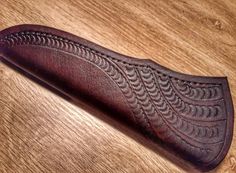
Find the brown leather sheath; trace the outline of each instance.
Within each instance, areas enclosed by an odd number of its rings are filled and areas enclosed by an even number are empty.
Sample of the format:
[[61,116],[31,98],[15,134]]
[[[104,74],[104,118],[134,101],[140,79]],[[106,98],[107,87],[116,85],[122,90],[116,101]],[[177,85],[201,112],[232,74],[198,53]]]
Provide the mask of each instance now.
[[223,159],[227,153],[232,139],[234,118],[232,101],[227,80],[225,77],[206,77],[194,76],[178,73],[161,66],[150,60],[141,60],[125,56],[114,52],[71,34],[51,28],[35,25],[21,25],[9,28],[0,32],[0,56],[6,61],[22,69],[33,76],[49,84],[58,90],[75,98],[83,98],[93,103],[94,106],[116,112],[124,120],[136,125],[139,130],[143,131],[147,134],[154,140],[159,139],[166,145],[198,168],[204,170],[209,170],[215,168]]

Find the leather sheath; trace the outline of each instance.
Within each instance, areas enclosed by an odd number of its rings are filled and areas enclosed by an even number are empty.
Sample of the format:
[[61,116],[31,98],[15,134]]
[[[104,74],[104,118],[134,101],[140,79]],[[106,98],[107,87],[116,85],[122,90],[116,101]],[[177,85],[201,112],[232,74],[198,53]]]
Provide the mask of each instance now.
[[209,170],[215,168],[223,159],[226,155],[231,143],[233,132],[233,122],[234,118],[232,101],[228,83],[226,77],[208,77],[194,76],[178,73],[161,66],[150,60],[143,60],[133,58],[119,54],[76,36],[59,30],[47,27],[35,25],[19,25],[4,30],[0,32],[0,55],[3,59],[25,71],[35,77],[49,84],[60,91],[76,98],[83,98],[92,102],[94,106],[104,109],[108,109],[117,113],[126,121],[136,126],[139,130],[143,131],[155,140],[160,140],[167,146],[183,158],[189,161],[198,168],[204,170]]

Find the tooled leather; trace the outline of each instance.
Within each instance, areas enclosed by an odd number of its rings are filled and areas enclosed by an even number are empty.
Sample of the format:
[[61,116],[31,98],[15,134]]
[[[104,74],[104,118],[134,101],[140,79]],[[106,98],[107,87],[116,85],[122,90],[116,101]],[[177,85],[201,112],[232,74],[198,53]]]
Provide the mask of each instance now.
[[218,157],[224,146],[227,134],[226,131],[228,123],[227,117],[228,115],[226,106],[228,103],[224,96],[224,83],[219,82],[215,83],[210,80],[208,82],[190,81],[186,79],[176,77],[175,75],[164,73],[157,68],[155,68],[147,63],[142,64],[133,62],[131,63],[103,53],[80,43],[49,32],[27,30],[9,34],[0,40],[0,46],[9,48],[19,46],[39,46],[51,49],[59,50],[79,57],[91,63],[99,69],[106,73],[116,84],[124,96],[132,114],[132,116],[136,124],[152,135],[164,141],[189,158],[189,159],[198,164],[209,165]]

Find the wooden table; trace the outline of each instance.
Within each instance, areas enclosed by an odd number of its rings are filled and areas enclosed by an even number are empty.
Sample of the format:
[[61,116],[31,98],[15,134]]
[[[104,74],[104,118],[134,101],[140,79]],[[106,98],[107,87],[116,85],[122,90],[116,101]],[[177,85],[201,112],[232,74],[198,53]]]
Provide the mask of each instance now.
[[[152,59],[160,64],[177,71],[196,75],[219,76],[228,76],[234,103],[236,101],[236,1],[230,0],[219,1],[171,0],[103,0],[79,0],[75,1],[71,0],[20,0],[3,0],[0,5],[0,30],[18,24],[29,23],[46,25],[67,31],[118,52],[135,57]],[[144,172],[198,172],[196,170],[181,160],[164,151],[158,146],[126,126],[122,125],[103,113],[80,103],[71,103],[35,83],[0,62],[0,172],[12,173],[19,172]],[[236,172],[236,141],[234,136],[230,150],[226,158],[214,172]]]

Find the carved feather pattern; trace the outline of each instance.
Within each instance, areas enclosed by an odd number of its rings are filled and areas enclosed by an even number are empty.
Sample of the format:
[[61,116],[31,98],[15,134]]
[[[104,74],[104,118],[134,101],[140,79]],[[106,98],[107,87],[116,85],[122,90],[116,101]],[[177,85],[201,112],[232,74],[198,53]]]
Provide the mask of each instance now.
[[216,104],[217,105],[212,105],[206,106],[204,105],[204,101],[203,103],[193,104],[186,102],[181,98],[177,92],[179,91],[175,89],[170,79],[166,80],[164,80],[161,78],[159,78],[159,82],[160,86],[162,89],[163,93],[167,99],[172,105],[176,111],[180,113],[182,115],[189,118],[189,119],[202,120],[210,119],[213,120],[219,119],[223,112],[221,106]]
[[220,84],[191,82],[176,78],[163,73],[152,67],[133,63],[129,63],[101,53],[74,41],[55,35],[49,33],[30,31],[23,31],[25,32],[14,33],[5,37],[0,40],[0,46],[10,47],[24,45],[24,46],[37,45],[70,53],[90,62],[106,73],[117,85],[120,89],[125,97],[128,104],[133,114],[134,121],[146,131],[170,144],[174,145],[181,152],[192,156],[200,162],[209,162],[215,158],[218,153],[211,153],[215,151],[220,151],[220,149],[214,151],[210,148],[222,148],[225,133],[226,119],[222,116],[225,112],[225,106],[222,92],[222,88]]
[[200,101],[209,100],[217,100],[222,98],[222,91],[219,85],[209,85],[197,83],[194,83],[186,81],[177,80],[173,80],[173,83],[181,94],[184,96],[194,100],[202,100]]
[[[169,93],[167,88],[166,90],[166,85],[162,86],[162,81],[169,81],[168,77],[163,77],[163,75],[159,74],[154,70],[154,72],[151,68],[145,67],[140,68],[139,70],[136,66],[130,67],[126,71],[127,75],[134,85],[133,89],[139,97],[140,102],[143,102],[143,108],[146,112],[147,118],[151,120],[151,124],[152,128],[156,133],[160,137],[164,140],[174,143],[180,148],[183,146],[189,146],[189,148],[182,148],[182,150],[187,150],[187,152],[194,152],[194,155],[199,155],[200,159],[201,158],[209,159],[207,155],[212,150],[205,148],[201,148],[201,146],[213,143],[221,143],[222,137],[224,134],[221,123],[225,123],[224,120],[219,122],[213,123],[215,124],[211,126],[207,125],[204,126],[200,123],[195,120],[192,120],[182,116],[177,111],[173,109],[172,105],[165,96],[165,92]],[[193,144],[192,141],[196,141]],[[180,144],[185,143],[185,145]],[[167,82],[163,82],[166,84]]]

